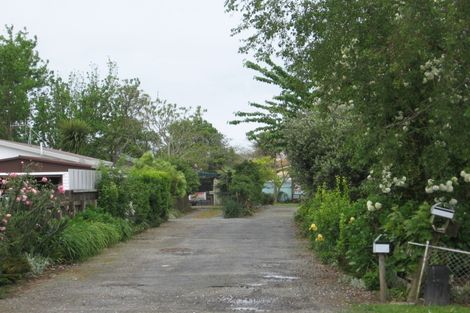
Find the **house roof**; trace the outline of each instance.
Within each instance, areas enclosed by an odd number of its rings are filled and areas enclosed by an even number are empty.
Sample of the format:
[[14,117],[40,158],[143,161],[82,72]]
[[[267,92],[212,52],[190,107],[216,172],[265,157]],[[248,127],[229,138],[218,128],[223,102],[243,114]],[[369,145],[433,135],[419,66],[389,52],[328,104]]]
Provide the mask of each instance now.
[[91,165],[74,162],[63,161],[58,159],[44,157],[40,157],[28,156],[20,155],[16,157],[15,157],[0,159],[0,163],[7,161],[15,161],[13,160],[23,161],[36,162],[40,163],[53,164],[60,165],[73,168],[92,169]]
[[72,153],[60,150],[22,143],[4,140],[0,140],[0,153],[2,149],[8,149],[10,154],[7,158],[22,157],[30,158],[32,157],[39,158],[43,161],[51,161],[71,163],[78,163],[93,168],[97,168],[101,164],[111,166],[112,162],[102,160],[90,157]]

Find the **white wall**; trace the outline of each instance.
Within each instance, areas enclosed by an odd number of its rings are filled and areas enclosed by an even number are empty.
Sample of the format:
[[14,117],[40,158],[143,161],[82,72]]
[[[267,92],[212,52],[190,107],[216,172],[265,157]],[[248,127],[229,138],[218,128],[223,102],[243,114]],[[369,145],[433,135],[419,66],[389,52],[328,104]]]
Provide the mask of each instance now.
[[[63,179],[63,183],[65,190],[93,190],[96,188],[97,172],[93,170],[89,170],[69,169],[68,175],[64,175]],[[65,184],[67,179],[67,185]]]

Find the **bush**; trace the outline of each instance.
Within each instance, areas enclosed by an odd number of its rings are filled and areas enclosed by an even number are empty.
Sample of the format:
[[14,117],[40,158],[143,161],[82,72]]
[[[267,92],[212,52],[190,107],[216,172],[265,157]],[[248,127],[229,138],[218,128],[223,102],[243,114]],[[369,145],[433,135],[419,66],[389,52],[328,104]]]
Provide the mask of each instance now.
[[119,231],[114,225],[101,222],[89,221],[79,219],[71,222],[57,240],[55,245],[54,258],[65,261],[72,261],[83,260],[96,254],[107,247],[118,242],[121,238]]
[[223,216],[226,218],[237,218],[245,216],[249,214],[250,213],[248,209],[244,208],[240,203],[234,200],[230,199],[226,199],[223,204]]
[[119,218],[114,217],[100,208],[91,208],[87,210],[78,214],[73,220],[79,220],[81,219],[85,221],[98,222],[113,225],[119,233],[120,237],[120,241],[129,239],[133,235],[134,231],[131,223],[127,220]]
[[[264,183],[261,177],[260,166],[250,161],[245,161],[235,166],[234,170],[229,170],[223,175],[219,184],[219,188],[221,192],[222,201],[224,208],[227,207],[227,211],[230,212],[227,216],[231,216],[232,213],[237,216],[248,215],[255,206],[261,203],[262,197],[262,188]],[[238,203],[237,206],[234,202]]]
[[274,203],[274,199],[272,194],[262,193],[261,198],[261,204],[266,205],[272,205]]
[[47,250],[51,240],[61,232],[65,226],[65,220],[62,218],[63,212],[60,206],[60,193],[56,191],[54,186],[48,183],[47,178],[38,183],[34,177],[10,175],[9,177],[0,180],[3,194],[0,200],[0,261],[3,256],[20,256],[25,253],[42,254],[47,254]]
[[186,181],[183,173],[179,171],[170,163],[162,160],[154,159],[152,155],[147,153],[142,158],[137,161],[135,166],[125,172],[121,170],[105,168],[101,169],[101,179],[98,185],[98,206],[102,208],[107,212],[116,217],[127,218],[138,224],[145,223],[151,226],[157,226],[168,219],[170,209],[173,202],[173,198],[184,195],[187,187]]

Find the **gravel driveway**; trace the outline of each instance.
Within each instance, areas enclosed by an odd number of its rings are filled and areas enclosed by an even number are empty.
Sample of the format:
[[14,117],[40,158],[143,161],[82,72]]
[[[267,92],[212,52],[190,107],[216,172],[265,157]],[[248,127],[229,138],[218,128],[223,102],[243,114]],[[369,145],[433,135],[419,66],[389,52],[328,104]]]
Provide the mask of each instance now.
[[223,219],[219,216],[204,215],[199,211],[179,219],[171,220],[160,227],[146,231],[128,242],[119,244],[84,263],[61,272],[53,277],[27,283],[11,297],[0,301],[0,313],[82,312],[133,312],[137,313],[156,312],[164,313],[219,312],[336,312],[344,303],[362,301],[368,294],[339,284],[336,272],[316,262],[302,239],[297,238],[292,216],[296,207],[272,206],[262,210],[252,217],[240,219]]

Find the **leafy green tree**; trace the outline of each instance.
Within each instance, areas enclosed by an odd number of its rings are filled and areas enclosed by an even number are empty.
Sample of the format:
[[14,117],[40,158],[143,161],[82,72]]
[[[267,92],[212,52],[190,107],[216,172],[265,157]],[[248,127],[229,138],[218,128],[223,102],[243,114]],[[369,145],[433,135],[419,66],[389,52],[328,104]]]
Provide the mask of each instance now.
[[85,153],[89,140],[90,128],[86,122],[78,119],[74,119],[70,120],[63,120],[59,125],[60,137],[61,139],[59,147],[64,150],[74,153],[81,154]]
[[277,152],[281,152],[285,148],[286,142],[284,135],[285,121],[296,116],[300,112],[304,110],[309,109],[312,105],[311,99],[313,95],[309,92],[310,86],[293,75],[288,73],[283,67],[276,64],[267,57],[264,61],[268,67],[264,67],[248,60],[244,65],[248,68],[256,71],[260,74],[255,76],[255,80],[264,83],[277,86],[281,89],[280,95],[276,96],[271,100],[267,100],[264,104],[256,103],[249,103],[256,111],[252,112],[247,112],[239,111],[235,114],[239,119],[229,122],[235,125],[242,123],[257,123],[261,125],[247,133],[248,138],[255,141],[266,149]]
[[[47,77],[49,74],[46,64],[39,56],[36,50],[37,42],[36,38],[30,39],[26,30],[14,32],[13,26],[6,27],[6,34],[0,36],[0,117],[0,138],[11,140],[15,140],[26,141],[27,131],[32,112],[31,99],[45,86]],[[22,124],[23,129],[19,128]]]
[[203,118],[202,110],[199,106],[195,112],[186,118],[177,120],[168,126],[169,147],[164,147],[161,152],[165,154],[170,152],[170,156],[181,158],[189,162],[195,168],[206,170],[216,170],[222,168],[224,165],[232,163],[235,157],[235,152],[229,147],[224,137],[213,125]]

